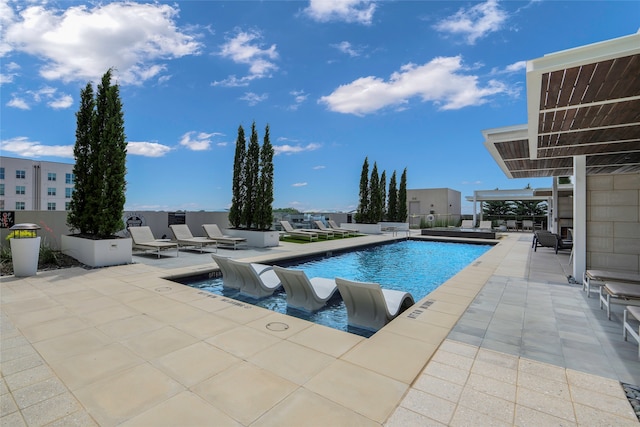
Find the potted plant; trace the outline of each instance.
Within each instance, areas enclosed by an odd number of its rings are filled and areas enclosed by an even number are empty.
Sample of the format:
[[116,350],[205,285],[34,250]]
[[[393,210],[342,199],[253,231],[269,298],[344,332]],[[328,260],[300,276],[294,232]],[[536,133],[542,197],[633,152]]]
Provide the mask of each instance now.
[[20,277],[32,276],[36,274],[38,265],[41,237],[37,235],[36,230],[40,229],[39,225],[27,223],[13,225],[10,229],[12,231],[7,238],[10,242],[11,251],[14,275]]
[[132,263],[132,250],[131,239],[117,236],[116,233],[124,229],[123,216],[125,199],[126,151],[127,144],[124,128],[124,120],[118,85],[111,83],[112,71],[110,68],[103,76],[95,95],[90,82],[80,93],[80,108],[76,114],[77,124],[74,151],[75,163],[73,172],[75,181],[67,219],[69,227],[76,234],[69,236],[62,236],[62,252],[89,266],[96,267]]
[[279,233],[271,229],[273,221],[272,205],[273,201],[273,159],[274,151],[270,141],[270,127],[266,125],[262,148],[259,144],[255,123],[253,121],[250,141],[247,149],[243,127],[239,125],[235,151],[232,196],[232,202],[229,214],[229,221],[232,227],[225,232],[233,237],[246,237],[248,246],[261,247],[279,246]]

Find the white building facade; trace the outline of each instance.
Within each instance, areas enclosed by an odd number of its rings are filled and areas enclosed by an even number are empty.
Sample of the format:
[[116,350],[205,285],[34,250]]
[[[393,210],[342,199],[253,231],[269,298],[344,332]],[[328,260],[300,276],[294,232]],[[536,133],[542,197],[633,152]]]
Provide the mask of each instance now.
[[73,164],[5,157],[1,156],[0,161],[0,210],[7,211],[32,210],[67,211],[74,188]]

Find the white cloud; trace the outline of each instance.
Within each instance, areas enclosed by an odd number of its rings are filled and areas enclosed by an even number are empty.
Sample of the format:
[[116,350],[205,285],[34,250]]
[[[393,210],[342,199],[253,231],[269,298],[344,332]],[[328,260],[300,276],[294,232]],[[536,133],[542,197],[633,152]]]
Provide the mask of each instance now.
[[506,12],[499,7],[497,0],[488,0],[487,2],[478,4],[468,9],[461,9],[453,15],[441,21],[434,26],[436,30],[453,34],[459,34],[466,37],[467,43],[473,45],[478,39],[483,37],[492,32],[498,31],[502,26],[508,17]]
[[309,5],[304,11],[308,16],[317,21],[321,22],[342,21],[350,23],[358,23],[366,25],[371,24],[376,6],[371,0],[310,0]]
[[288,145],[287,144],[283,145],[274,145],[274,149],[275,155],[284,154],[295,154],[306,151],[313,151],[318,149],[322,146],[320,144],[310,143],[305,146],[298,145],[294,146]]
[[264,101],[268,98],[268,94],[264,93],[266,94],[259,95],[255,93],[251,92],[246,92],[243,96],[239,98],[240,100],[247,101],[248,105],[250,106],[254,106],[259,103]]
[[239,78],[233,75],[222,81],[216,81],[212,85],[231,86],[245,86],[252,80],[271,76],[271,72],[278,69],[277,65],[272,61],[278,59],[279,55],[274,44],[263,50],[258,42],[264,37],[256,30],[246,32],[240,31],[233,38],[228,38],[225,44],[221,48],[219,55],[226,58],[230,58],[234,63],[249,65],[249,75]]
[[38,90],[30,90],[20,94],[12,93],[12,99],[7,104],[8,106],[25,110],[29,110],[32,105],[38,104],[44,101],[50,107],[54,109],[62,109],[69,108],[73,103],[73,98],[67,94],[58,94],[57,89],[49,86],[46,86]]
[[148,157],[161,157],[171,151],[171,147],[161,144],[153,142],[133,142],[131,141],[127,143],[127,154],[138,155]]
[[[196,35],[187,34],[176,27],[174,19],[178,13],[177,7],[163,4],[141,4],[133,2],[115,2],[91,7],[84,5],[70,7],[64,10],[49,8],[44,4],[34,4],[17,11],[9,10],[10,15],[3,15],[2,22],[0,56],[14,51],[36,56],[45,62],[40,69],[40,75],[49,80],[76,81],[98,80],[110,66],[114,68],[120,84],[139,84],[160,74],[167,67],[162,61],[198,53],[201,46]],[[5,3],[1,9],[4,13],[8,7]]]
[[518,72],[522,70],[526,70],[526,61],[518,61],[518,62],[508,65],[505,69],[506,72],[511,73]]
[[307,94],[302,90],[298,91],[291,91],[290,93],[294,98],[294,104],[290,105],[289,109],[294,111],[298,109],[303,102],[305,102],[308,97],[308,94]]
[[61,145],[53,146],[43,145],[36,141],[31,141],[26,137],[15,137],[1,142],[2,151],[14,153],[21,156],[36,158],[44,156],[52,156],[68,158],[73,158],[73,145]]
[[[7,73],[0,73],[0,85],[10,83],[12,83],[15,77],[19,75],[17,72],[21,67],[17,63],[13,62],[8,63],[3,65]],[[0,11],[2,11],[2,7],[0,5]]]
[[350,42],[346,41],[341,41],[343,42],[336,44],[331,45],[336,48],[343,53],[347,54],[351,57],[356,57],[360,55],[360,50],[353,47]]
[[462,74],[465,70],[460,56],[454,57],[438,57],[423,65],[407,64],[402,66],[400,71],[392,73],[388,81],[373,76],[363,77],[341,86],[328,96],[321,97],[318,102],[327,105],[329,110],[342,113],[360,115],[372,113],[389,106],[400,108],[414,97],[420,97],[423,102],[431,101],[444,110],[451,110],[485,103],[488,96],[507,92],[506,86],[501,82],[494,80],[489,81],[485,87],[479,87],[478,76]]
[[211,137],[217,134],[213,133],[207,133],[201,132],[191,131],[183,135],[179,144],[193,151],[200,151],[209,150],[211,143]]
[[326,166],[322,165],[317,165],[319,166],[315,166],[311,169],[316,170],[321,170],[326,168]]
[[294,187],[301,187],[309,185],[306,183],[308,182],[298,182],[300,183],[295,183],[291,185]]

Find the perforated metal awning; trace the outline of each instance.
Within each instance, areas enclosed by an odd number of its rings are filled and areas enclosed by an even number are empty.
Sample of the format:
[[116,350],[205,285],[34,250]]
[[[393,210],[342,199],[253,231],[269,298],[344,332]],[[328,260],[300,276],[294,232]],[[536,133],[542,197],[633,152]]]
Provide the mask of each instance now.
[[527,63],[527,84],[528,124],[484,130],[485,145],[507,176],[513,178],[564,176],[573,175],[573,156],[586,155],[586,175],[640,172],[640,33],[629,36],[547,55]]

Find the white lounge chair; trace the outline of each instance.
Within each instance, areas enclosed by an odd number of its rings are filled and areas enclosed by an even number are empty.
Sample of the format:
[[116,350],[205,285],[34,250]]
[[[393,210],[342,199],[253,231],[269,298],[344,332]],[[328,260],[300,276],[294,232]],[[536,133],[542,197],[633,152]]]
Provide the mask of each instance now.
[[274,271],[279,278],[285,291],[288,306],[310,312],[314,312],[320,309],[326,305],[327,301],[333,297],[337,290],[337,286],[335,280],[326,278],[316,277],[309,279],[304,271],[274,266]]
[[272,266],[258,273],[251,263],[241,262],[229,258],[229,264],[235,268],[239,278],[240,286],[240,293],[257,299],[267,297],[273,294],[281,285],[280,279],[275,273]]
[[305,238],[310,240],[308,241],[318,240],[318,233],[312,230],[296,229],[287,221],[281,220],[280,223],[283,229],[287,235]]
[[534,230],[534,224],[533,220],[523,220],[522,223],[522,229],[523,231],[527,230],[532,231]]
[[329,227],[334,230],[338,230],[347,231],[350,235],[354,236],[359,234],[360,233],[356,230],[344,228],[337,225],[334,220],[328,220]]
[[612,303],[640,306],[640,285],[631,283],[616,282],[612,281],[607,281],[604,285],[600,287],[600,310],[604,306],[606,306],[607,313],[607,317],[610,321],[611,316],[610,305]]
[[328,232],[333,234],[334,235],[339,235],[340,237],[344,237],[349,235],[349,231],[337,229],[333,229],[327,228],[323,222],[319,220],[314,221],[314,222],[318,228],[319,231]]
[[636,321],[640,321],[640,307],[632,306],[627,306],[624,311],[623,318],[623,337],[626,342],[628,335],[632,336],[638,344],[638,356],[640,359],[640,327],[637,326],[634,328],[631,323],[631,319],[635,319]]
[[137,227],[128,227],[127,229],[129,232],[132,239],[133,248],[147,250],[151,249],[156,251],[158,259],[160,256],[160,251],[175,248],[176,250],[176,256],[178,256],[178,244],[174,242],[170,242],[166,240],[159,239],[155,239],[149,226],[139,226]]
[[410,293],[401,291],[382,289],[378,283],[372,283],[358,282],[340,278],[335,279],[339,291],[347,308],[348,320],[349,325],[365,329],[377,331],[400,314],[415,303]]
[[239,246],[246,246],[247,242],[247,238],[228,236],[223,234],[217,224],[203,224],[202,226],[208,238],[215,241],[217,246],[220,245],[225,245],[232,246],[235,251]]
[[488,230],[492,230],[492,221],[480,221],[479,229]]
[[216,242],[206,237],[194,237],[189,228],[187,224],[173,224],[169,226],[179,246],[192,246],[198,248],[202,254],[204,246],[213,245],[215,246]]
[[462,220],[462,222],[460,228],[463,229],[469,229],[474,228],[473,224],[473,220]]
[[586,290],[588,298],[590,296],[591,288],[591,282],[603,283],[610,280],[613,281],[640,284],[640,274],[636,273],[616,271],[598,270],[586,270],[583,276],[583,291]]
[[[234,264],[230,263],[231,258],[224,257],[216,254],[211,254],[212,258],[220,269],[223,281],[223,287],[234,289],[240,289],[241,285],[241,279]],[[250,263],[251,267],[259,274],[272,267],[264,264]]]

